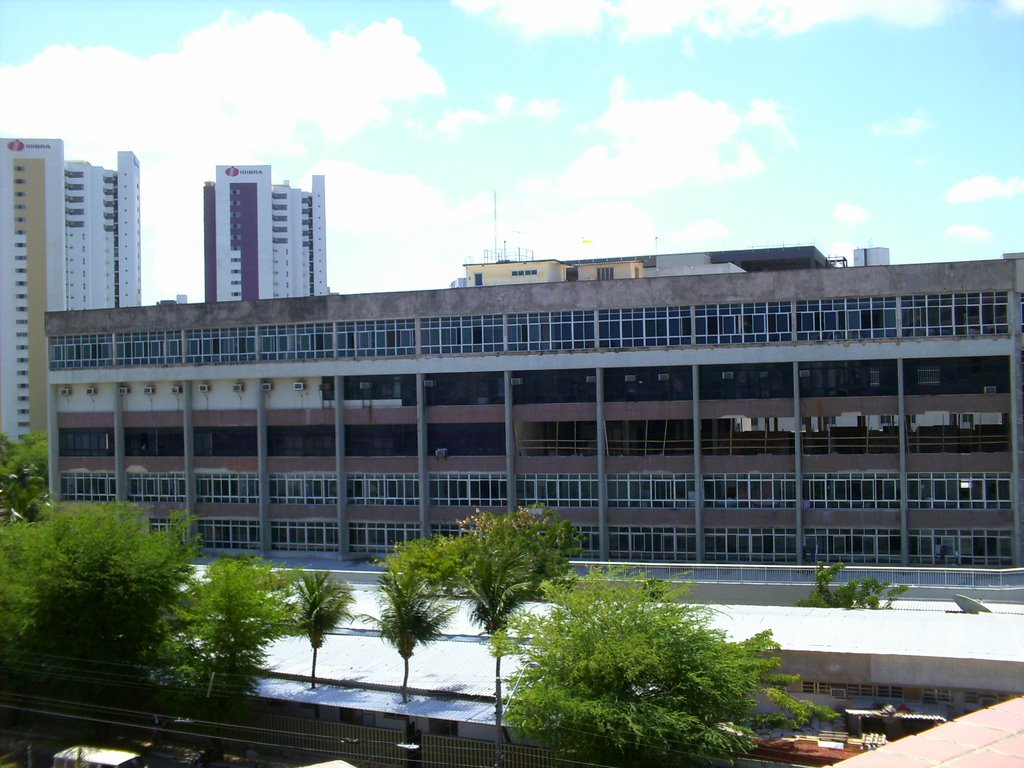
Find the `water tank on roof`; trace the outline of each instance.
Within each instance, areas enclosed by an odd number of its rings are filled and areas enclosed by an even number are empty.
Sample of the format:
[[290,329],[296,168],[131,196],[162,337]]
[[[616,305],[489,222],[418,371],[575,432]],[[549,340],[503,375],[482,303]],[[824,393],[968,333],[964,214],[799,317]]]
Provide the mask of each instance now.
[[854,267],[889,265],[890,261],[889,249],[884,247],[870,247],[868,248],[860,248],[854,250]]

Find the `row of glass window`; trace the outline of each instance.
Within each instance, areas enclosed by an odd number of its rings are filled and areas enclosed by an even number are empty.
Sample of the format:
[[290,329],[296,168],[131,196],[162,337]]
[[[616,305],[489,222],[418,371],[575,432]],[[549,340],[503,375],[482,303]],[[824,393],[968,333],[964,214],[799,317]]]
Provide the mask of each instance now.
[[[912,509],[1008,509],[1012,503],[1010,473],[984,472],[907,473],[908,507]],[[803,505],[815,509],[898,509],[900,504],[898,472],[852,472],[848,473],[810,473],[803,476]],[[723,473],[703,476],[704,505],[708,508],[784,508],[795,504],[796,479],[792,473],[739,474]],[[695,477],[685,474],[634,473],[608,475],[608,505],[613,508],[692,508],[695,494]],[[558,508],[590,508],[599,506],[600,483],[598,474],[519,474],[515,479],[518,503],[540,504]],[[434,506],[501,507],[507,505],[507,486],[504,473],[431,473],[430,478],[430,503]],[[352,505],[415,506],[419,504],[419,482],[416,474],[354,473],[347,476],[347,502]],[[270,503],[330,505],[337,502],[337,481],[332,473],[271,473],[270,478]],[[196,473],[197,501],[204,503],[259,503],[258,475],[251,473],[201,473]],[[176,473],[128,473],[130,502],[185,503],[186,474]],[[106,501],[116,498],[113,472],[66,472],[61,474],[61,495],[67,501]]]
[[510,351],[545,351],[602,348],[642,348],[668,346],[739,344],[932,336],[989,336],[1009,333],[1007,292],[975,292],[954,294],[804,300],[795,303],[796,332],[792,302],[758,302],[699,305],[692,308],[684,306],[539,312],[421,318],[417,345],[417,322],[410,318],[199,329],[128,332],[120,334],[57,335],[50,340],[51,369],[152,365],[254,362],[258,360],[288,360],[398,356],[462,354]]
[[[908,533],[911,564],[990,566],[1009,565],[1012,555],[1012,531],[987,529],[913,529]],[[898,564],[901,552],[899,529],[822,528],[805,530],[803,553],[805,561],[841,562],[860,564]],[[797,537],[794,528],[736,528],[706,528],[703,533],[705,562],[729,562],[792,563],[797,561]],[[693,528],[665,526],[608,526],[609,555],[612,560],[635,561],[694,562],[696,557],[696,533]],[[270,521],[272,550],[329,552],[338,550],[338,527],[334,521]],[[385,556],[397,545],[420,537],[420,525],[414,522],[356,522],[348,523],[350,549],[356,553]],[[196,523],[204,545],[210,549],[260,550],[260,521],[252,518],[200,518]],[[599,533],[596,526],[580,526],[583,557],[594,558],[599,554]],[[431,525],[432,535],[453,535],[458,531],[454,524],[436,523]],[[155,528],[166,524],[161,521],[154,521]]]

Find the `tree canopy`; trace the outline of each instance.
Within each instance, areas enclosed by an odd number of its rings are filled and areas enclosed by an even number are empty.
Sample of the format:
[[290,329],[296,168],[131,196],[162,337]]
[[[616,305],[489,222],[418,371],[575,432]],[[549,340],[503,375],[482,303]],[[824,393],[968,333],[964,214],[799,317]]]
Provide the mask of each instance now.
[[399,545],[388,561],[401,570],[417,570],[436,591],[459,597],[471,597],[466,586],[472,581],[480,580],[471,573],[484,560],[493,560],[497,554],[507,559],[507,569],[512,566],[526,574],[530,586],[525,599],[538,599],[543,581],[565,577],[571,572],[570,559],[581,551],[579,534],[573,526],[550,509],[538,507],[522,507],[505,513],[479,512],[459,522],[461,535],[456,537],[439,536],[416,540]]
[[394,646],[403,660],[404,672],[401,691],[403,703],[408,701],[409,660],[413,654],[416,646],[430,643],[441,638],[444,630],[454,616],[455,607],[436,594],[422,574],[413,569],[398,569],[395,563],[388,563],[381,577],[379,594],[380,618],[370,617],[380,631],[382,639]]
[[190,565],[195,550],[183,537],[183,528],[175,526],[167,532],[150,532],[148,522],[139,509],[126,504],[85,504],[58,508],[31,525],[11,525],[0,528],[0,635],[3,651],[17,670],[30,679],[47,678],[54,688],[78,688],[98,694],[104,684],[133,683],[148,677],[148,667],[158,661],[160,649],[170,630],[169,618],[191,570]]
[[0,522],[37,519],[50,505],[48,489],[48,443],[45,433],[28,433],[15,443],[0,433]]
[[842,562],[828,565],[820,561],[816,567],[814,587],[808,597],[797,601],[797,606],[804,607],[837,608],[851,609],[860,608],[878,609],[891,607],[893,601],[909,589],[906,585],[894,585],[871,578],[851,579],[846,583],[833,587],[834,583],[845,566]]
[[342,622],[353,618],[351,610],[354,600],[353,589],[348,582],[331,578],[327,572],[320,571],[312,573],[301,573],[295,587],[295,595],[297,601],[295,619],[296,629],[308,638],[313,652],[311,675],[311,688],[316,688],[316,664],[318,651],[323,645],[326,635],[338,627]]
[[[507,721],[522,733],[574,760],[629,766],[697,763],[716,758],[730,758],[751,748],[754,725],[787,722],[798,723],[830,712],[793,699],[784,690],[795,678],[777,673],[780,660],[772,654],[779,649],[768,631],[739,642],[732,642],[711,625],[712,607],[680,602],[680,589],[652,590],[644,580],[620,573],[595,572],[574,582],[550,582],[545,590],[549,611],[519,615],[512,623],[512,634],[527,639],[522,648],[523,671],[517,694],[509,704]],[[782,708],[780,714],[760,717],[755,711],[760,695]]]
[[293,614],[288,599],[292,578],[287,574],[274,571],[270,563],[253,557],[225,558],[215,561],[191,579],[178,613],[179,630],[174,642],[175,672],[184,687],[200,697],[214,700],[215,707],[252,693],[264,665],[268,644],[294,630]]

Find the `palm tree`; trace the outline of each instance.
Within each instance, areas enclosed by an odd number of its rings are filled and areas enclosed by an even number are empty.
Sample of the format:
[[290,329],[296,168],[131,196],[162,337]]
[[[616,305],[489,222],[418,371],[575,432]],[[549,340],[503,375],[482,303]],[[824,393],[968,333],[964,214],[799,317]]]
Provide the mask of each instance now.
[[311,677],[311,689],[316,687],[316,664],[318,650],[322,647],[326,635],[343,622],[352,620],[351,608],[354,602],[353,589],[348,582],[341,580],[332,580],[326,572],[302,573],[296,585],[296,595],[298,599],[296,622],[298,629],[308,638],[313,651]]
[[380,579],[380,592],[378,598],[381,610],[380,619],[372,619],[379,629],[383,639],[394,646],[404,660],[404,674],[402,686],[402,703],[408,702],[409,660],[417,644],[425,645],[440,638],[454,615],[456,608],[432,592],[427,580],[419,573],[413,570],[400,571],[386,565]]
[[[513,614],[527,602],[536,596],[537,586],[523,558],[515,551],[492,551],[479,546],[473,549],[468,567],[462,573],[462,586],[471,605],[471,617],[491,636],[506,629]],[[495,687],[496,751],[495,764],[498,768],[502,767],[502,728],[501,653],[495,651]]]

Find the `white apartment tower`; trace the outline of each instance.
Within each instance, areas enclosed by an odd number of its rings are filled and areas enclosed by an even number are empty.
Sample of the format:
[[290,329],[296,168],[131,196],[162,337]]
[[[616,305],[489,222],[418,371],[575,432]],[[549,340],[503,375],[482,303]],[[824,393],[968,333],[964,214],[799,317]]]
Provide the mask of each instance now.
[[132,152],[119,152],[117,172],[81,163],[65,163],[63,142],[58,139],[0,139],[0,432],[16,439],[29,432],[47,428],[47,354],[43,325],[45,311],[133,306],[140,304],[139,163]]
[[216,182],[207,182],[204,191],[205,298],[207,302],[312,296],[327,294],[324,200],[324,176],[313,176],[311,193],[292,187],[288,183],[272,184],[270,165],[253,166],[216,166]]

